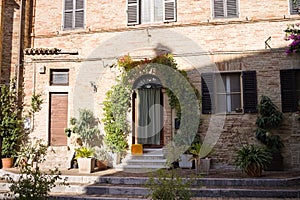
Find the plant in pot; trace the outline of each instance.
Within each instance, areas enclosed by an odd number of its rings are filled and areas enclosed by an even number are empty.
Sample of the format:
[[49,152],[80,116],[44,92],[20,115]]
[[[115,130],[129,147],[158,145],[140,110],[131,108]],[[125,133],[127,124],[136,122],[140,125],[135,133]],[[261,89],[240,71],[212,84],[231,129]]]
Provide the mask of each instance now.
[[106,149],[98,148],[95,151],[96,163],[95,163],[98,170],[106,170],[108,167],[108,161],[113,159],[111,157],[107,152],[109,152]]
[[212,148],[210,145],[204,144],[199,143],[201,142],[197,142],[193,144],[189,150],[189,152],[194,156],[191,158],[195,160],[195,165],[196,173],[199,174],[206,174],[208,175],[209,173],[211,158],[207,156],[212,152]]
[[94,151],[95,153],[94,149],[93,149],[89,147],[81,146],[83,147],[77,148],[75,150],[76,154],[75,155],[75,159],[77,160],[79,169],[79,173],[90,173],[94,171],[95,164]]
[[243,170],[246,174],[252,177],[260,177],[262,173],[262,169],[263,171],[270,163],[272,159],[272,156],[270,152],[267,148],[253,145],[246,145],[241,148],[241,149],[237,151],[236,159],[235,161],[237,166]]
[[275,135],[273,132],[279,128],[283,120],[283,116],[282,112],[278,111],[278,109],[276,105],[272,102],[270,98],[266,96],[262,96],[260,102],[258,106],[259,110],[259,115],[256,121],[257,128],[256,133],[256,138],[265,145],[272,154],[272,158],[271,162],[269,166],[266,170],[278,171],[283,170],[283,157],[281,153],[281,151],[284,146],[283,142],[279,135]]
[[12,163],[13,158],[16,154],[23,134],[23,119],[20,117],[22,109],[18,102],[18,93],[15,87],[14,82],[10,85],[0,85],[0,106],[1,104],[0,113],[0,143],[1,155],[4,160],[9,160],[10,166],[3,166],[4,168],[8,167],[12,167],[13,161]]

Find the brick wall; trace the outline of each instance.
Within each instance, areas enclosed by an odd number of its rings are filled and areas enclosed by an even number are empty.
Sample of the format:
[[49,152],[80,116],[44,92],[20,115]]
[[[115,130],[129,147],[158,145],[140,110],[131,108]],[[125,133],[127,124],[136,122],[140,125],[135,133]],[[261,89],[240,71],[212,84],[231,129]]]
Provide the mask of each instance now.
[[[79,55],[26,56],[24,79],[25,87],[25,100],[28,104],[33,90],[43,93],[44,103],[40,112],[35,115],[35,128],[32,135],[48,139],[49,91],[66,91],[70,94],[69,108],[69,117],[76,116],[77,108],[83,105],[94,109],[97,115],[101,120],[104,95],[113,83],[118,69],[108,67],[119,57],[128,53],[141,58],[153,56],[157,50],[162,51],[168,51],[174,54],[181,70],[185,68],[192,83],[200,90],[200,72],[218,70],[222,71],[257,70],[258,97],[263,94],[269,96],[277,106],[281,109],[279,70],[299,66],[296,58],[286,56],[284,52],[288,43],[283,38],[286,25],[297,21],[297,17],[289,15],[288,2],[279,0],[271,4],[259,2],[240,1],[240,17],[231,19],[211,19],[210,1],[178,1],[177,22],[165,24],[126,26],[126,1],[107,1],[107,4],[100,4],[95,1],[88,1],[86,17],[86,28],[82,30],[62,31],[62,1],[49,2],[45,0],[36,1],[32,47],[55,47],[60,48],[64,51],[78,51]],[[258,143],[255,137],[255,127],[256,114],[228,115],[217,144],[213,159],[216,167],[232,166],[234,162],[234,155],[238,147],[245,143]],[[295,119],[297,114],[285,114],[285,119],[283,127],[278,131],[285,141],[286,146],[284,150],[286,168],[299,168],[300,158],[300,149],[298,148],[300,136],[295,134],[299,128],[299,122]],[[49,68],[70,68],[70,86],[65,88],[49,86]],[[209,116],[202,115],[201,135],[204,136],[209,123]],[[40,65],[46,66],[46,74],[39,74],[37,70]],[[265,41],[271,36],[269,43],[273,50],[265,50]],[[89,82],[95,82],[98,88],[96,94],[92,90]],[[171,128],[170,128],[164,138],[170,138]]]

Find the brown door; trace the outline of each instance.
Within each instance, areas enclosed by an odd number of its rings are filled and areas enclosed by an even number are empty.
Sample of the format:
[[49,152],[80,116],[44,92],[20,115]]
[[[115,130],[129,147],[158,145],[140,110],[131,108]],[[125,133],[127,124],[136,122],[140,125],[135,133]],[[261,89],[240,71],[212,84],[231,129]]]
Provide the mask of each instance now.
[[67,145],[67,136],[66,136],[64,131],[67,127],[68,113],[68,94],[66,93],[51,93],[50,96],[50,117],[49,115],[50,123],[50,145],[53,146],[62,146]]

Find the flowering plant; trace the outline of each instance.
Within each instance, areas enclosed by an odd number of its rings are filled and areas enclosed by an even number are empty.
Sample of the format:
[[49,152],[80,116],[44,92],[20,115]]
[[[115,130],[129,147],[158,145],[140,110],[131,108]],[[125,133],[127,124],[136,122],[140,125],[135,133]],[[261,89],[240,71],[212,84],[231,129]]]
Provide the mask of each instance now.
[[285,39],[288,40],[292,40],[292,41],[289,45],[288,49],[286,51],[287,54],[295,53],[299,53],[300,51],[300,23],[295,23],[297,24],[292,24],[288,25],[287,29],[283,31],[287,34],[286,35]]

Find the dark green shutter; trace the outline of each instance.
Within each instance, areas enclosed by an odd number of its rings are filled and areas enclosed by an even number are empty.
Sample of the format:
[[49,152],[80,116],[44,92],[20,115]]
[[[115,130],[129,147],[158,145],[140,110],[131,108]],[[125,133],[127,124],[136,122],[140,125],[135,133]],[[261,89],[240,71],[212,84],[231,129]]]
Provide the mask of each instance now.
[[202,113],[204,114],[208,114],[213,113],[214,105],[214,100],[213,96],[214,94],[214,73],[202,73],[201,76],[202,95]]
[[164,0],[164,22],[172,22],[176,21],[176,0]]
[[290,4],[290,14],[299,14],[299,13],[298,9],[300,4],[300,0],[297,0],[294,4],[294,1],[293,0],[289,0]]
[[237,4],[237,0],[227,0],[227,17],[237,17],[238,15],[237,6],[238,8]]
[[247,113],[256,113],[257,111],[257,84],[256,71],[244,71],[242,72],[243,84],[243,98],[244,112]]
[[214,13],[214,17],[216,18],[220,17],[224,17],[225,16],[224,13],[224,0],[214,0],[213,3],[214,8],[214,12],[212,13]]
[[130,25],[134,25],[139,24],[139,0],[127,0],[127,24]]
[[291,69],[287,69],[289,70],[281,70],[280,72],[281,92],[282,111],[285,112],[293,112],[297,110],[297,102],[295,93],[296,81],[296,74],[295,70]]

